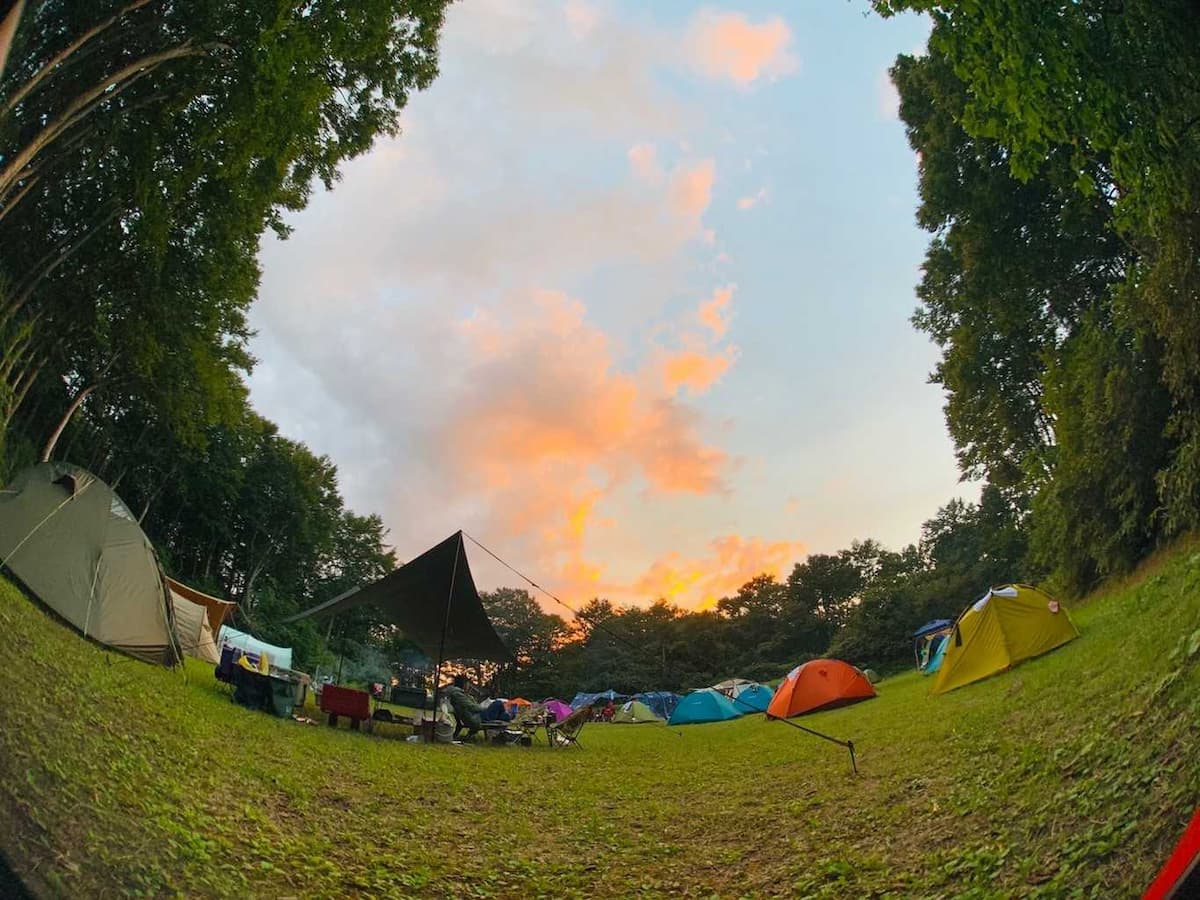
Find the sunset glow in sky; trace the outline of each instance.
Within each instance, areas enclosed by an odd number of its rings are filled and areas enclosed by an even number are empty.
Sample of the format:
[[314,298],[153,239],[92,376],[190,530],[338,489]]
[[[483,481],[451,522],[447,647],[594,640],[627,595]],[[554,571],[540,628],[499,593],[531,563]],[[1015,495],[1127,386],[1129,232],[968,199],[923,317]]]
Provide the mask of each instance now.
[[[264,245],[262,290],[255,308],[253,402],[286,433],[334,459],[350,507],[383,515],[399,557],[407,560],[461,527],[575,606],[601,595],[621,604],[666,598],[690,608],[709,604],[764,570],[784,576],[809,551],[834,551],[869,536],[896,548],[917,538],[921,522],[952,497],[975,493],[958,482],[937,388],[926,383],[936,350],[908,324],[926,238],[913,224],[916,173],[886,71],[896,54],[923,47],[928,25],[918,17],[881,21],[862,2],[712,5],[466,0],[449,8],[438,81],[403,114],[403,133],[347,167],[342,182],[292,219],[294,236]],[[520,583],[469,545],[480,587]]]

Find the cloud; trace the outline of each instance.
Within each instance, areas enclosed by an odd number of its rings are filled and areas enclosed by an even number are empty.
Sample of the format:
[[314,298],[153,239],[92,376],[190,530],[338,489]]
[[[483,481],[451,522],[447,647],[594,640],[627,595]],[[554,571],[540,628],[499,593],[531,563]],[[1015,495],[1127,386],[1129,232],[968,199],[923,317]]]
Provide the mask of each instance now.
[[750,579],[763,573],[782,578],[808,551],[804,543],[792,541],[765,541],[759,538],[743,538],[736,535],[727,535],[713,540],[705,557],[688,559],[674,553],[656,561],[629,586],[631,593],[638,596],[671,601],[688,600],[698,608],[710,607],[722,598],[733,594]]
[[670,188],[670,196],[674,210],[684,219],[698,219],[708,207],[711,201],[712,190],[715,179],[715,162],[711,159],[706,159],[689,166],[683,165],[676,168],[672,174]]
[[640,143],[631,147],[627,153],[632,172],[640,180],[647,183],[654,184],[660,183],[663,176],[658,160],[655,145],[646,143]]
[[600,14],[596,7],[582,0],[567,0],[563,7],[563,13],[572,36],[578,40],[584,38],[593,33],[600,19]]
[[736,284],[729,284],[714,290],[710,298],[700,304],[697,313],[697,319],[701,324],[709,329],[716,338],[724,337],[729,325],[729,310],[733,295],[736,290]]
[[736,360],[737,352],[735,348],[729,347],[719,352],[713,353],[700,350],[686,350],[665,354],[660,363],[661,374],[664,387],[673,394],[686,387],[693,396],[703,394],[724,375]]
[[791,50],[792,37],[790,29],[783,19],[776,16],[757,24],[751,23],[743,13],[723,13],[707,10],[697,14],[692,20],[685,36],[685,56],[696,70],[712,79],[728,79],[745,88],[762,78],[776,78],[798,70],[799,62]]
[[900,97],[897,89],[891,78],[887,69],[883,69],[876,76],[876,114],[886,120],[899,120]]
[[749,210],[767,198],[767,192],[766,188],[760,188],[755,194],[742,197],[737,200],[737,208],[742,211]]
[[[348,164],[335,193],[317,192],[289,241],[265,240],[261,294],[250,315],[263,365],[251,380],[255,404],[285,429],[337,461],[348,503],[359,512],[380,512],[402,559],[460,528],[476,534],[514,563],[580,600],[601,592],[626,600],[653,600],[635,589],[633,577],[664,545],[606,566],[594,549],[597,534],[617,534],[645,502],[679,514],[726,496],[739,460],[720,445],[725,425],[713,419],[701,397],[734,371],[739,348],[725,343],[734,286],[717,287],[704,301],[681,308],[706,279],[716,237],[709,221],[719,170],[689,105],[658,72],[681,63],[665,33],[579,3],[535,6],[482,0],[448,9],[438,81],[405,108],[404,133]],[[696,522],[678,541],[701,541],[728,528]],[[721,571],[734,571],[751,550],[710,560]],[[778,67],[767,60],[757,78]]]

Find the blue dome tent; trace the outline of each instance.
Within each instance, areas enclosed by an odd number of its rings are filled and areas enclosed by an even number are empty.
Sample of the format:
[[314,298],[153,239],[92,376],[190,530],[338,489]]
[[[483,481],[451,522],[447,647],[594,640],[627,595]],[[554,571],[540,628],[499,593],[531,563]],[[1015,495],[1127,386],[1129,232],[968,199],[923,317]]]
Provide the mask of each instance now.
[[722,694],[710,688],[706,688],[692,693],[681,700],[667,723],[673,725],[693,724],[728,720],[737,718],[741,715],[733,702]]

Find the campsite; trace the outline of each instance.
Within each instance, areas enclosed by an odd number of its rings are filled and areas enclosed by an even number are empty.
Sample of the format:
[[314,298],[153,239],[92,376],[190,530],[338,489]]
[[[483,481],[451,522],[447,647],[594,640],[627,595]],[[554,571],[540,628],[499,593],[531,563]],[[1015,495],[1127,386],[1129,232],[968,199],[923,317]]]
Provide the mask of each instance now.
[[638,0],[11,0],[0,5],[0,899],[182,897],[1180,898],[1200,895],[1200,9],[1195,0],[1037,2]]
[[825,712],[804,721],[857,741],[861,775],[851,776],[843,751],[756,716],[687,727],[587,725],[581,752],[408,744],[347,731],[307,726],[236,708],[197,660],[180,673],[117,659],[56,624],[8,586],[0,586],[0,622],[24,661],[7,669],[0,765],[14,839],[5,850],[57,894],[95,896],[138,889],[151,894],[340,896],[344,895],[571,896],[687,895],[856,896],[1138,895],[1178,836],[1164,811],[1188,809],[1200,785],[1191,753],[1200,719],[1200,669],[1186,648],[1164,645],[1161,636],[1194,624],[1200,605],[1175,601],[1200,587],[1200,545],[1169,553],[1073,612],[1084,638],[1010,673],[941,697],[930,697],[918,672],[885,679],[871,702]]

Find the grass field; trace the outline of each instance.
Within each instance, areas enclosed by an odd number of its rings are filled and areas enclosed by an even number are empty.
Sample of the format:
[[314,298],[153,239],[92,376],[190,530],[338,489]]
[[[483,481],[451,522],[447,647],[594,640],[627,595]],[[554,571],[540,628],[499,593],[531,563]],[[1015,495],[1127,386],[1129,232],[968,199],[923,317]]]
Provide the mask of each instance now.
[[932,896],[1135,896],[1148,883],[1200,796],[1200,544],[1192,543],[1156,560],[1123,585],[1113,586],[1072,610],[1083,638],[1006,674],[935,699],[916,673],[885,680],[875,700],[803,719],[814,727],[857,742],[860,774],[851,775],[845,750],[756,716],[727,723],[687,727],[590,725],[581,734],[583,749],[428,746],[280,720],[237,708],[206,667],[190,660],[185,673],[163,671],[101,650],[55,622],[6,583],[0,583],[0,632],[5,650],[0,715],[0,843],[11,863],[39,893],[74,897],[163,896],[313,897],[370,896]]

